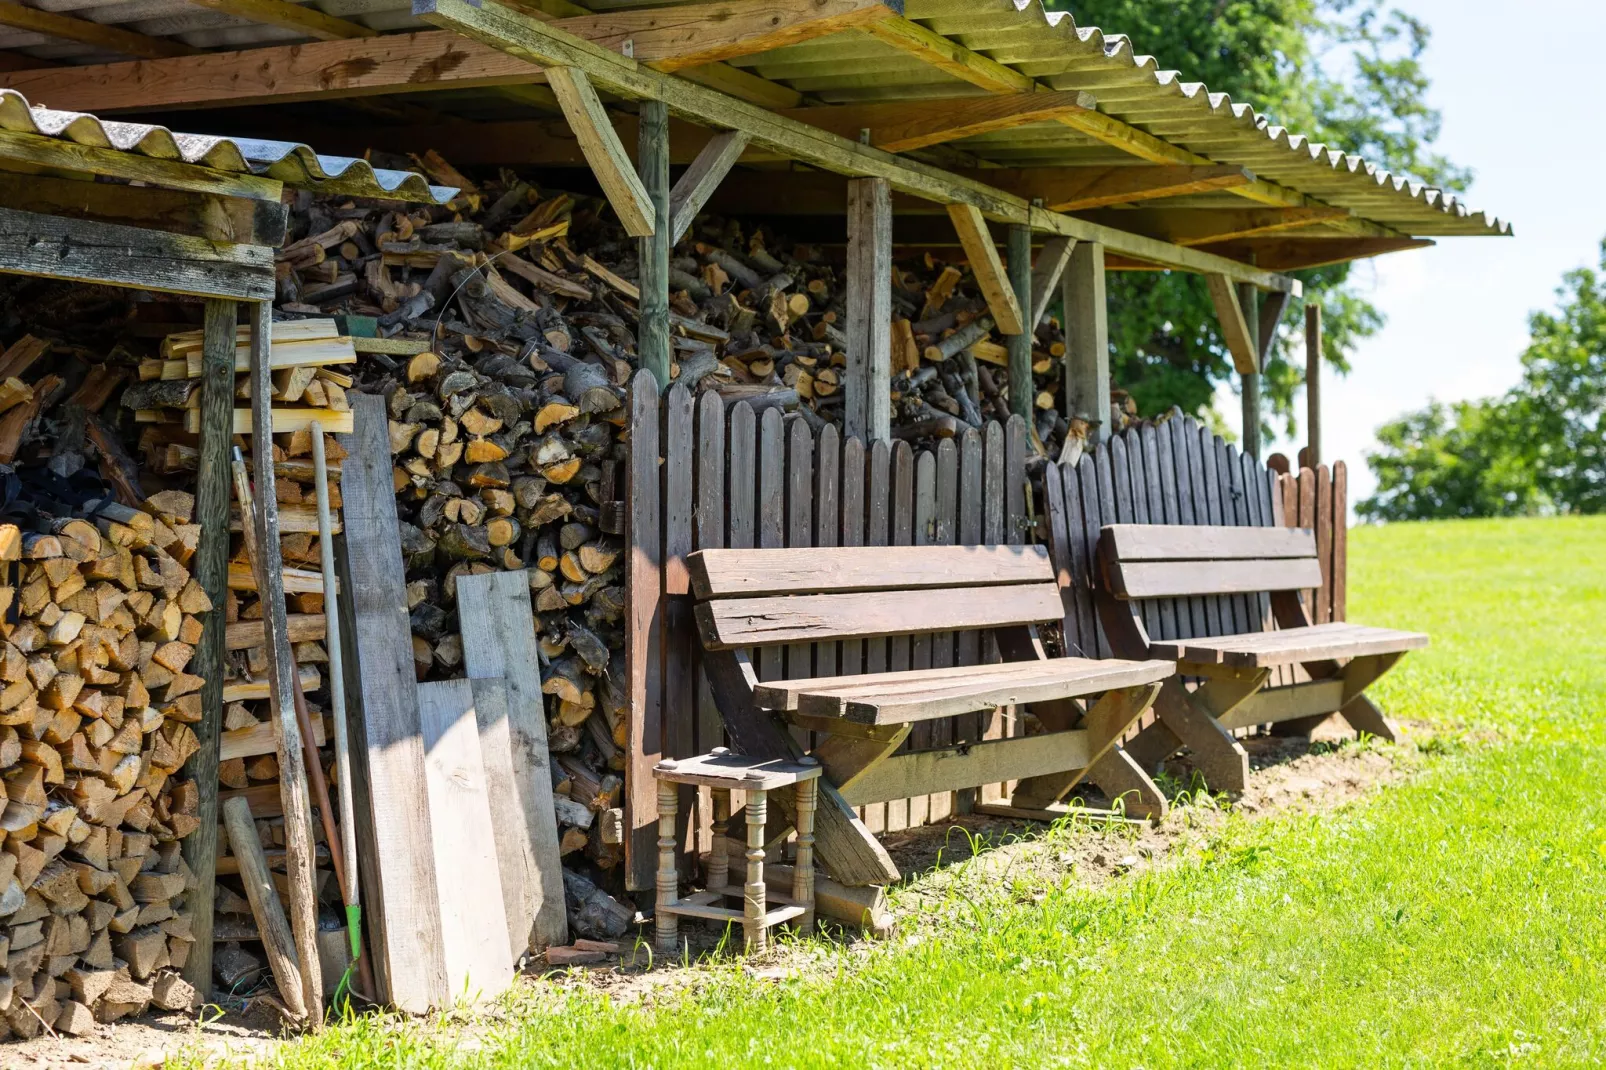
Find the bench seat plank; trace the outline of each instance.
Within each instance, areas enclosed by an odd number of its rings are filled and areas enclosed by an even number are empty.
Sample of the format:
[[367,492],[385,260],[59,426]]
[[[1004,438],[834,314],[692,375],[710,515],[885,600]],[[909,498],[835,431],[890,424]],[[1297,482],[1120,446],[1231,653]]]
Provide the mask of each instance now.
[[884,673],[876,681],[845,684],[831,678],[808,682],[814,686],[797,694],[797,712],[803,715],[840,718],[854,723],[877,725],[900,724],[993,709],[997,707],[1081,697],[1118,689],[1155,683],[1175,674],[1175,665],[1164,661],[1144,662],[1064,658],[1045,661],[967,667],[968,673],[950,675],[939,679],[907,680],[904,673]]
[[1267,632],[1151,643],[1149,656],[1191,662],[1224,664],[1235,667],[1252,668],[1393,653],[1426,648],[1430,640],[1426,634],[1340,623],[1332,623]]
[[1054,574],[1046,546],[933,546],[911,555],[905,547],[855,549],[850,554],[828,548],[708,549],[690,555],[687,562],[695,595],[700,599],[786,594],[1013,585],[1053,580]]
[[712,650],[960,630],[982,629],[1059,619],[1063,609],[1057,584],[1050,581],[1002,587],[982,587],[719,599],[697,603],[696,617],[705,647]]

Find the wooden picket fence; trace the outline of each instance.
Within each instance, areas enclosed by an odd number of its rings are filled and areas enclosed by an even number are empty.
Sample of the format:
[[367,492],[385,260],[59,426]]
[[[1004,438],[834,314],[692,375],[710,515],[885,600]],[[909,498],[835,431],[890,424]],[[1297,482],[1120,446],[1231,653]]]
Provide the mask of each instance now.
[[[1016,418],[918,452],[902,441],[866,445],[827,426],[815,432],[803,419],[770,407],[757,414],[747,401],[728,406],[712,391],[696,399],[678,385],[661,395],[651,374],[641,373],[632,382],[628,419],[631,452],[625,493],[628,603],[626,662],[633,694],[625,798],[629,887],[652,888],[656,846],[656,789],[650,770],[663,757],[687,757],[723,744],[722,724],[703,677],[685,557],[696,549],[954,544],[1024,544],[1028,535],[1025,422]],[[878,641],[855,641],[763,649],[753,661],[760,679],[782,679],[970,664],[996,657],[978,632]],[[950,815],[956,807],[954,793],[866,806],[863,815],[872,831],[896,831]],[[1002,719],[970,715],[919,725],[908,744],[913,751],[1001,734]],[[708,845],[708,802],[687,789],[681,807],[681,844]]]
[[[689,757],[725,743],[722,724],[703,676],[701,647],[694,624],[686,556],[699,548],[828,547],[864,545],[1021,544],[1045,533],[1065,587],[1064,639],[1067,653],[1109,657],[1092,605],[1092,550],[1102,524],[1116,522],[1266,525],[1293,520],[1325,532],[1322,567],[1336,580],[1315,593],[1318,619],[1343,619],[1344,473],[1303,473],[1299,478],[1279,477],[1181,414],[1159,425],[1126,431],[1073,466],[1046,465],[1036,509],[1026,472],[1026,427],[1018,417],[917,452],[904,441],[866,445],[827,426],[815,432],[802,418],[742,402],[728,406],[713,391],[696,398],[677,385],[662,393],[648,372],[632,381],[628,417],[630,455],[624,492],[627,553],[626,671],[631,679],[625,806],[627,886],[638,891],[653,887],[656,859],[656,786],[650,770],[663,757]],[[787,679],[996,661],[989,635],[966,632],[879,641],[809,644],[760,651],[753,663],[760,679]],[[1154,607],[1151,635],[1177,638],[1228,620],[1246,623],[1268,608],[1245,598],[1177,599]],[[865,806],[861,815],[874,832],[893,832],[949,817],[967,806],[973,794],[961,791]],[[906,746],[917,751],[1013,734],[1018,727],[1007,711],[923,723]],[[687,787],[679,808],[685,868],[709,842],[709,799]]]

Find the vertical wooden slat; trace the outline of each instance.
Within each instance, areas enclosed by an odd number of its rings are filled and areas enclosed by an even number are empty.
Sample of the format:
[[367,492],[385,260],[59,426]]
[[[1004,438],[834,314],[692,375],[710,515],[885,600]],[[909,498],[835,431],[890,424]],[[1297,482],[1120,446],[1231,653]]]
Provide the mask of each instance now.
[[[1307,467],[1300,471],[1298,484],[1300,527],[1314,530],[1317,526],[1317,474]],[[1308,609],[1314,619],[1316,591],[1312,590],[1301,593]]]
[[[891,456],[891,481],[889,546],[908,546],[913,544],[915,481],[915,471],[913,451],[907,442],[899,440],[893,444]],[[908,635],[892,637],[888,645],[888,671],[907,671],[911,666],[912,642]],[[909,799],[888,801],[887,831],[896,831],[910,827],[910,810]],[[902,750],[907,751],[910,745],[906,742]]]
[[[1116,482],[1116,505],[1122,523],[1149,524],[1147,489],[1144,478],[1141,434],[1135,427],[1116,435],[1111,444],[1119,442],[1112,456],[1112,469]],[[1140,601],[1139,610],[1151,640],[1166,638],[1157,600],[1146,599]]]
[[633,377],[630,394],[630,450],[626,489],[626,560],[627,613],[625,643],[626,669],[630,683],[625,800],[627,888],[641,891],[655,886],[657,794],[652,768],[661,760],[663,687],[661,642],[663,631],[662,581],[661,442],[659,390],[652,373],[644,371]]
[[1027,533],[1025,458],[1027,432],[1026,421],[1018,415],[1011,417],[1005,429],[1005,540],[1008,545],[1020,546],[1025,544]]
[[[1173,419],[1154,428],[1160,489],[1165,523],[1172,526],[1181,523],[1181,490],[1179,486],[1178,459],[1174,451],[1174,430],[1180,426],[1180,416],[1174,413]],[[1179,638],[1190,638],[1197,634],[1192,619],[1192,606],[1189,598],[1178,598],[1173,601]]]
[[[1203,426],[1198,429],[1198,448],[1204,504],[1202,522],[1218,527],[1224,523],[1222,489],[1217,450],[1220,439]],[[1231,599],[1225,596],[1216,595],[1207,598],[1207,605],[1214,608],[1214,621],[1219,621],[1219,629],[1212,632],[1218,636],[1237,632]]]
[[[1051,463],[1044,467],[1044,502],[1050,552],[1061,596],[1062,612],[1062,631],[1067,655],[1078,656],[1082,650],[1083,636],[1077,606],[1077,591],[1078,563],[1074,559],[1068,532],[1071,521],[1058,465]],[[1074,510],[1078,525],[1080,520],[1080,507]]]
[[[793,422],[788,434],[785,478],[786,490],[786,547],[811,548],[814,543],[814,512],[813,437],[807,424],[800,419]],[[814,675],[812,643],[790,644],[785,650],[785,679],[809,678]],[[793,726],[791,730],[793,736],[805,750],[810,744],[807,730]]]
[[[1164,486],[1163,462],[1160,455],[1159,434],[1152,424],[1144,424],[1138,432],[1142,450],[1142,469],[1143,479],[1141,492],[1135,480],[1134,495],[1146,494],[1148,510],[1148,523],[1158,525],[1170,523]],[[1180,626],[1177,599],[1159,599],[1158,605],[1162,634],[1169,638],[1180,637]],[[1134,468],[1135,479],[1138,470]]]
[[[865,486],[865,515],[864,546],[890,546],[892,494],[891,446],[884,440],[875,442],[868,447]],[[886,672],[888,668],[888,642],[882,638],[864,641],[864,673]],[[863,819],[870,830],[878,833],[890,829],[890,804],[880,803],[864,807]]]
[[[939,545],[954,545],[957,535],[959,482],[958,451],[951,439],[938,442],[936,454],[936,494],[937,498],[934,542]],[[955,635],[951,631],[932,634],[932,666],[940,668],[955,665]],[[933,743],[937,746],[946,746],[955,742],[961,729],[957,718],[945,718],[933,722]],[[953,792],[932,796],[931,820],[947,818],[954,812],[955,800]]]
[[202,636],[190,672],[203,680],[201,691],[202,719],[193,726],[199,746],[185,768],[198,785],[197,829],[182,841],[182,856],[197,880],[187,899],[194,939],[182,975],[203,994],[211,991],[213,912],[219,815],[218,770],[223,714],[226,584],[230,537],[228,528],[231,475],[230,447],[235,388],[238,304],[228,300],[205,301],[202,359],[201,412],[195,518],[200,527],[199,543],[192,564],[194,574],[214,608],[204,615]]
[[[1209,524],[1207,494],[1200,445],[1201,426],[1191,418],[1185,418],[1178,427],[1179,493],[1181,497],[1184,523]],[[1196,597],[1192,602],[1195,627],[1202,627],[1204,635],[1222,635],[1219,602],[1211,597]],[[1185,484],[1186,495],[1180,493]]]
[[[836,547],[839,543],[838,533],[842,524],[839,501],[841,470],[840,437],[834,425],[828,425],[820,431],[815,455],[816,484],[814,545],[820,547]],[[815,675],[825,677],[838,675],[838,648],[836,643],[819,643],[814,647]]]
[[[913,546],[928,546],[934,542],[936,523],[936,459],[930,451],[921,451],[915,458],[915,475],[912,538]],[[930,633],[920,633],[911,637],[909,668],[913,670],[930,669],[933,664],[933,643],[935,637]],[[915,724],[910,736],[909,749],[915,751],[931,749],[936,739],[933,721],[926,720]],[[925,824],[930,818],[930,796],[917,796],[909,799],[909,820],[911,828]]]
[[[1242,472],[1238,449],[1230,444],[1225,444],[1218,437],[1218,468],[1222,492],[1223,525],[1244,526],[1247,521],[1244,493],[1242,485]],[[1254,630],[1254,620],[1246,595],[1230,595],[1235,621],[1235,632],[1242,633]]]
[[[987,545],[1004,545],[1006,540],[1006,456],[1004,427],[995,422],[989,422],[984,429],[983,454],[983,542]],[[1007,717],[1001,709],[982,714],[981,735],[983,739],[1002,739],[1008,731]],[[999,657],[992,634],[987,632],[983,640],[982,662],[998,662]],[[981,801],[997,801],[1005,797],[996,785],[985,785],[981,790]]]
[[[664,689],[662,746],[664,755],[672,758],[695,757],[697,710],[695,658],[700,644],[696,637],[686,558],[693,548],[693,520],[696,461],[694,450],[695,421],[692,395],[681,385],[670,387],[665,400],[661,508],[664,526],[663,581],[664,603],[662,640]],[[681,846],[683,872],[689,873],[695,866],[696,787],[682,784],[677,812],[677,843]]]
[[[697,438],[695,540],[698,549],[722,548],[725,544],[725,482],[726,416],[723,401],[715,391],[705,391],[697,401]],[[694,641],[693,650],[697,690],[696,751],[702,753],[726,744],[721,717],[706,678],[701,669],[702,644]],[[699,793],[697,850],[708,850],[711,845],[711,815],[705,803],[707,791]]]
[[[778,408],[769,408],[760,417],[758,449],[758,494],[756,523],[758,548],[781,548],[785,546],[785,510],[786,494],[785,471],[785,438],[782,414]],[[776,680],[784,677],[784,649],[778,646],[759,647],[755,667],[761,680]]]
[[1316,511],[1316,536],[1318,557],[1322,572],[1323,586],[1315,595],[1315,623],[1326,623],[1332,621],[1332,532],[1334,519],[1331,477],[1327,466],[1322,465],[1316,469],[1317,496]]
[[[983,453],[981,433],[975,429],[967,429],[959,440],[957,538],[962,545],[979,545],[983,543],[984,533]],[[973,630],[958,633],[955,638],[956,665],[976,665],[981,661],[981,633]],[[969,714],[955,719],[955,735],[958,740],[975,741],[981,737],[986,714]],[[959,813],[971,813],[976,799],[976,789],[966,789],[956,793],[955,806]]]
[[[1240,458],[1244,478],[1245,502],[1249,526],[1260,527],[1269,525],[1269,510],[1264,466],[1251,456],[1244,454]],[[1272,626],[1269,594],[1261,592],[1249,596],[1253,614],[1252,630],[1264,630]]]
[[1347,464],[1342,460],[1337,460],[1333,466],[1333,621],[1347,621]]
[[[865,546],[866,460],[863,439],[849,437],[842,441],[841,450],[840,513],[839,544],[845,547]],[[846,640],[839,645],[839,670],[840,675],[856,675],[864,672],[864,644],[862,640]]]
[[[1096,565],[1096,547],[1105,523],[1112,521],[1108,447],[1099,448],[1096,456],[1084,455],[1077,467],[1075,481],[1080,491],[1083,529],[1081,533],[1082,559],[1085,568],[1082,581],[1087,614],[1091,622],[1092,643],[1088,648],[1087,656],[1110,658],[1110,647],[1096,610],[1095,592],[1099,581]],[[1071,493],[1071,482],[1063,481],[1068,497]],[[1074,530],[1069,533],[1074,542],[1078,535]]]

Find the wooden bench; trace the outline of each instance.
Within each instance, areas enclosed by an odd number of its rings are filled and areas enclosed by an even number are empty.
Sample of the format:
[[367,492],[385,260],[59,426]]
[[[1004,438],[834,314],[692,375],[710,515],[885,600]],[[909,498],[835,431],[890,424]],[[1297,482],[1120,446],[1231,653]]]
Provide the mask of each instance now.
[[[1322,584],[1314,534],[1306,529],[1117,524],[1103,527],[1097,550],[1099,615],[1113,653],[1130,658],[1165,658],[1175,662],[1179,673],[1164,684],[1154,706],[1156,720],[1124,746],[1149,771],[1185,745],[1192,750],[1208,784],[1216,790],[1243,791],[1248,775],[1247,755],[1230,733],[1233,729],[1270,723],[1287,732],[1307,732],[1336,711],[1358,731],[1393,740],[1393,734],[1378,709],[1362,692],[1409,651],[1428,646],[1428,635],[1336,622],[1313,625],[1299,592]],[[1166,640],[1152,639],[1143,622],[1145,601],[1174,598],[1178,617],[1189,617],[1193,631],[1223,619],[1219,633]],[[1215,612],[1188,614],[1186,609],[1223,596]],[[1275,670],[1299,679],[1285,686],[1267,687]],[[1234,619],[1251,626],[1241,633],[1232,629]],[[1191,691],[1184,680],[1200,680]]]
[[[1011,802],[1035,810],[1051,807],[1086,777],[1136,815],[1162,814],[1165,801],[1147,775],[1115,746],[1118,739],[1147,709],[1173,667],[1169,662],[1046,658],[1034,626],[1061,616],[1059,593],[1046,549],[1039,547],[902,547],[890,548],[704,550],[688,557],[706,673],[733,747],[752,759],[791,758],[804,753],[787,724],[823,735],[813,752],[824,768],[816,820],[817,851],[823,865],[844,885],[885,884],[900,878],[888,854],[853,812],[854,806],[1020,780]],[[965,740],[941,749],[894,755],[916,722],[986,711],[1005,705],[1028,705],[1048,734],[996,740]],[[909,637],[976,630],[991,631],[1004,662],[909,670]],[[861,644],[868,673],[812,679],[810,644]],[[788,679],[758,680],[746,649],[788,646]],[[791,821],[788,799],[772,799]],[[1103,695],[1087,709],[1074,699]]]

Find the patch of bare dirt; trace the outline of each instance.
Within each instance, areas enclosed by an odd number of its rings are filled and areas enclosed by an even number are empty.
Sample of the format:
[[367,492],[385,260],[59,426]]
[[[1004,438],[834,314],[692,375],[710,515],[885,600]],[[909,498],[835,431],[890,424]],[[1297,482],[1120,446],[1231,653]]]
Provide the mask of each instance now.
[[[1193,772],[1185,757],[1168,764],[1163,781],[1180,799],[1163,821],[1152,823],[1074,817],[1050,829],[1039,823],[971,815],[885,837],[886,846],[907,879],[891,891],[891,907],[904,936],[940,922],[956,891],[1027,901],[1070,879],[1091,889],[1143,868],[1171,863],[1188,844],[1201,844],[1233,811],[1257,820],[1289,813],[1332,810],[1405,778],[1420,761],[1407,733],[1405,745],[1359,745],[1325,725],[1311,737],[1256,736],[1242,741],[1252,760],[1249,790],[1233,801],[1188,792]],[[649,926],[639,939],[622,940],[622,953],[599,965],[531,972],[531,998],[541,990],[585,988],[625,1001],[651,1001],[669,994],[686,994],[714,981],[721,968],[739,968],[756,978],[781,979],[834,968],[873,952],[881,943],[824,920],[820,939],[781,942],[763,955],[740,959],[740,934],[681,921],[687,952],[670,962],[651,952]],[[232,1013],[198,1028],[193,1017],[170,1015],[98,1027],[97,1036],[41,1038],[0,1047],[0,1067],[76,1070],[83,1067],[154,1068],[179,1049],[206,1053],[216,1065],[235,1065],[268,1052],[283,1039],[274,1012],[259,1003],[244,1014]],[[1108,808],[1108,801],[1091,792],[1082,801],[1090,811]]]

